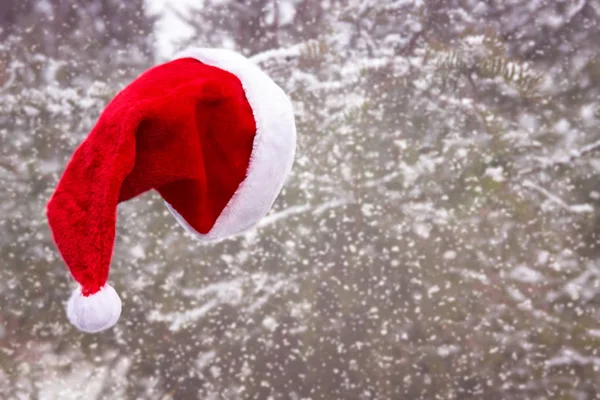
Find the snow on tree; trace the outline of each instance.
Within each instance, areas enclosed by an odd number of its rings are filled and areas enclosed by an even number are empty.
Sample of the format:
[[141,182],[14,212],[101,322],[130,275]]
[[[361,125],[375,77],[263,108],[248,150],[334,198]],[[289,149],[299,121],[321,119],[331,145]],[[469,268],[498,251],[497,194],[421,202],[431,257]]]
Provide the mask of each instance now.
[[271,212],[253,232],[215,245],[198,244],[175,225],[158,196],[151,194],[122,205],[110,279],[115,287],[132,287],[122,300],[128,305],[126,322],[103,335],[85,336],[72,330],[65,319],[62,302],[71,290],[62,262],[53,248],[42,209],[71,151],[89,131],[107,101],[132,78],[166,55],[149,56],[150,31],[159,15],[148,18],[139,11],[140,4],[91,0],[69,6],[65,1],[6,2],[0,47],[0,398],[266,398],[327,399],[595,398],[600,395],[599,228],[600,182],[598,4],[594,1],[206,1],[203,7],[176,1],[166,13],[187,26],[190,35],[174,47],[191,45],[230,47],[253,57],[293,97],[300,145],[291,179]]

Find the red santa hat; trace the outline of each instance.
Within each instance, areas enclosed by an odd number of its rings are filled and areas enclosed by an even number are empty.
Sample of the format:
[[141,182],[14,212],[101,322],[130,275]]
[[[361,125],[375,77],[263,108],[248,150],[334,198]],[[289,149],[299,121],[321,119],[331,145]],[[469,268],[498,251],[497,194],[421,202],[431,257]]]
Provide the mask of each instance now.
[[159,193],[178,222],[200,240],[218,240],[244,231],[255,225],[270,209],[292,167],[295,152],[296,132],[291,102],[282,89],[247,58],[229,50],[197,48],[184,51],[172,61],[148,70],[117,95],[104,110],[90,134],[74,153],[46,207],[49,224],[56,244],[73,277],[80,284],[67,303],[67,315],[73,325],[84,332],[97,332],[113,326],[121,315],[121,301],[116,292],[107,282],[115,237],[116,211],[118,204],[154,188]]

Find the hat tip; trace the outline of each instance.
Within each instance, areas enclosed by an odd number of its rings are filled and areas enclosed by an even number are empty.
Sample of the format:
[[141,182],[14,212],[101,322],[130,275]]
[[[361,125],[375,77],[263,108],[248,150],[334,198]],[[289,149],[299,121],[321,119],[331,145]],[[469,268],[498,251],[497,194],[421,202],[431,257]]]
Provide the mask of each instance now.
[[121,301],[116,291],[112,286],[105,284],[99,291],[88,296],[84,296],[80,286],[73,292],[67,304],[67,316],[70,322],[79,330],[88,333],[96,333],[108,329],[116,324],[120,315],[122,306]]

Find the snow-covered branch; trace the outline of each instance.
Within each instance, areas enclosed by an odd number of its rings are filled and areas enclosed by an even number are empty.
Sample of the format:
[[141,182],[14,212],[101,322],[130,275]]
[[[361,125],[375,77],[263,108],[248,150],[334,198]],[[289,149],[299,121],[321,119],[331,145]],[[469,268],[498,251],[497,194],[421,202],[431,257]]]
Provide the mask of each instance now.
[[17,173],[17,169],[13,164],[6,160],[2,159],[0,159],[0,167],[1,167],[11,172],[16,174]]
[[521,170],[518,174],[518,176],[522,176],[541,171],[555,166],[562,165],[569,165],[573,161],[595,151],[600,150],[600,140],[596,141],[584,146],[578,150],[572,150],[568,156],[562,157],[543,163],[539,165]]
[[313,205],[309,204],[293,206],[269,215],[261,220],[257,226],[260,228],[273,224],[283,219],[296,215],[310,212],[316,215],[320,214],[329,209],[334,208],[353,203],[353,200],[349,199],[334,199],[318,205]]
[[594,211],[593,207],[588,204],[581,204],[569,205],[563,200],[559,197],[551,193],[547,190],[539,186],[528,180],[527,180],[522,183],[522,187],[530,189],[539,193],[546,197],[550,201],[558,205],[564,209],[570,212],[575,213],[590,213]]
[[303,48],[305,48],[309,42],[304,42],[285,48],[280,48],[267,50],[254,55],[250,59],[254,62],[258,64],[263,63],[267,61],[285,59],[286,61],[293,58],[299,57]]
[[361,185],[362,187],[369,188],[376,187],[394,180],[394,179],[400,175],[400,171],[393,171],[380,178],[372,180],[365,182]]

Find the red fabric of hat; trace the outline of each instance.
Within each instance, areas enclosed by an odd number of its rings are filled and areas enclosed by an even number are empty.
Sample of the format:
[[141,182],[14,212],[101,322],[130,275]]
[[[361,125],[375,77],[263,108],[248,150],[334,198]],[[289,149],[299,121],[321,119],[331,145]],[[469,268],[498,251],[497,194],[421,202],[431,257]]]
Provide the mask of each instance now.
[[79,284],[67,304],[67,316],[77,328],[86,332],[97,332],[115,325],[121,313],[121,302],[116,292],[107,282],[115,237],[116,211],[118,204],[154,188],[163,197],[170,211],[183,226],[201,240],[219,240],[251,228],[269,211],[293,163],[296,134],[291,103],[281,89],[248,59],[232,51],[213,49],[190,49],[172,61],[148,70],[117,95],[104,110],[93,130],[72,156],[47,207],[48,220],[56,244],[73,277]]

